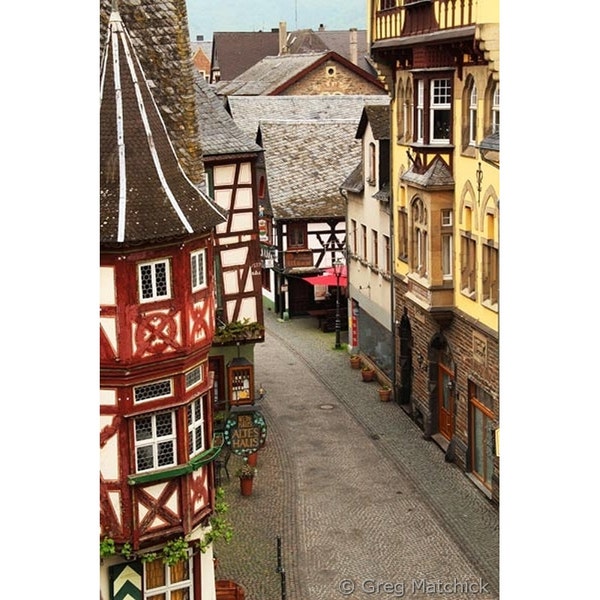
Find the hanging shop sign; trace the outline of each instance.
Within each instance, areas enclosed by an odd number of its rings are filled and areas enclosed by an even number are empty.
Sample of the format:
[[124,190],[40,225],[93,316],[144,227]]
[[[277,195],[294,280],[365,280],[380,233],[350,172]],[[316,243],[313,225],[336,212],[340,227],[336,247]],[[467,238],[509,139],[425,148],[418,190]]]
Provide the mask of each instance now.
[[258,411],[235,411],[230,414],[225,424],[224,435],[225,444],[230,447],[232,453],[244,457],[254,453],[264,445],[266,440],[266,423],[262,414]]

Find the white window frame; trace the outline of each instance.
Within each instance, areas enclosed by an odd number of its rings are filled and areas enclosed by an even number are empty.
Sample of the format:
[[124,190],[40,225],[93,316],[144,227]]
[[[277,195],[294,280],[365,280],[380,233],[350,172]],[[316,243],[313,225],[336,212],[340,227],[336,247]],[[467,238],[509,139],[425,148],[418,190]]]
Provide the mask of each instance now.
[[476,146],[477,130],[477,89],[474,84],[470,92],[469,111],[469,146]]
[[424,96],[425,84],[424,80],[417,80],[417,104],[416,109],[417,113],[416,134],[416,140],[419,144],[424,142]]
[[[443,144],[449,144],[452,132],[451,106],[452,94],[452,80],[448,77],[442,78],[435,78],[430,81],[430,102],[429,113],[430,117],[429,124],[429,137],[430,143]],[[448,136],[438,138],[434,137],[434,125],[436,112],[447,112],[450,118],[448,119],[449,127]]]
[[[189,456],[192,457],[201,452],[206,448],[205,432],[204,427],[204,402],[205,396],[197,396],[187,407],[188,434]],[[196,432],[200,429],[202,442],[199,447],[196,443]]]
[[[159,259],[138,264],[138,290],[140,303],[154,302],[159,300],[168,299],[171,297],[171,287],[170,264],[169,259]],[[151,273],[152,295],[148,297],[144,297],[142,272],[145,267],[150,267]],[[159,294],[157,290],[158,285],[156,269],[160,265],[164,265],[165,269],[165,284],[166,290],[165,294]]]
[[[134,418],[133,428],[134,432],[135,463],[136,473],[142,473],[176,465],[177,463],[176,423],[174,411],[168,411],[141,415]],[[153,465],[145,469],[138,469],[138,449],[149,447],[153,448],[152,459]],[[152,432],[150,437],[138,440],[136,430],[136,424],[138,420],[150,418],[152,423]],[[158,465],[159,449],[159,444],[172,443],[173,459],[171,463]],[[156,421],[157,417],[165,415],[170,413],[171,419],[171,433],[164,435],[158,435]]]
[[492,133],[499,133],[500,125],[500,88],[499,84],[496,84],[493,94],[492,99]]
[[189,589],[188,598],[194,598],[194,591],[193,562],[190,554],[188,564],[187,579],[173,583],[171,580],[171,567],[166,563],[161,560],[152,561],[153,568],[157,568],[158,564],[162,565],[164,569],[164,578],[165,584],[158,587],[148,588],[147,573],[147,567],[144,563],[144,600],[147,600],[151,598],[162,597],[166,600],[171,600],[172,593],[184,589]]
[[207,287],[206,260],[206,249],[201,249],[190,254],[191,282],[192,292],[198,291]]

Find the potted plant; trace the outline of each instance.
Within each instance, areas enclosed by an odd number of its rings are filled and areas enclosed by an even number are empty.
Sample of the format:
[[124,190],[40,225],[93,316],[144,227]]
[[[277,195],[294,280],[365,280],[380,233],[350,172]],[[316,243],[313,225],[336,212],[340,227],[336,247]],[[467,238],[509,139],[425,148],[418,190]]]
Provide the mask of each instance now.
[[375,372],[374,369],[370,366],[366,364],[362,367],[361,372],[362,380],[366,382],[374,381],[373,380],[375,376]]
[[385,385],[380,388],[379,388],[378,392],[380,399],[382,402],[386,402],[390,401],[391,397],[391,391],[392,393],[391,387]]
[[351,356],[350,354],[350,360],[351,368],[354,369],[359,369],[361,365],[360,356],[356,354],[352,354]]
[[244,496],[248,496],[252,494],[253,482],[254,477],[257,471],[256,467],[249,466],[245,461],[240,468],[236,471],[236,475],[240,478],[240,484],[241,494]]

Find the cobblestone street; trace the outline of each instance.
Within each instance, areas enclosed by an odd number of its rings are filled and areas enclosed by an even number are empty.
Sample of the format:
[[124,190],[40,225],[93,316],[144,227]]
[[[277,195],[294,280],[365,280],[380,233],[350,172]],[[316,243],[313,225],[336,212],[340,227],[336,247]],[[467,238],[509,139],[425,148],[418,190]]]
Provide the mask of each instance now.
[[282,597],[281,575],[277,572],[277,536],[281,536],[287,600],[333,600],[343,598],[439,598],[492,600],[498,597],[499,530],[497,510],[456,466],[445,462],[443,453],[433,442],[424,440],[421,432],[397,404],[379,402],[376,383],[363,383],[359,371],[350,368],[347,352],[334,349],[334,333],[322,333],[311,318],[299,318],[283,322],[266,312],[266,342],[255,349],[256,382],[268,391],[257,407],[267,419],[267,445],[260,451],[253,495],[242,498],[234,472],[242,460],[233,456],[228,467],[232,478],[224,484],[235,534],[230,544],[218,544],[218,579],[232,579],[244,586],[247,600],[275,600]]

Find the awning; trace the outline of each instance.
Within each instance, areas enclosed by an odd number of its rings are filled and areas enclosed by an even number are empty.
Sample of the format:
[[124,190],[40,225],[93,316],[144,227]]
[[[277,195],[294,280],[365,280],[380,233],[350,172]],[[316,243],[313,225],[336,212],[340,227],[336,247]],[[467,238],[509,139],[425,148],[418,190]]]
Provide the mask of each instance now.
[[[311,277],[305,277],[304,280],[314,286],[318,285],[327,286],[336,286],[338,283],[336,276],[332,274],[327,273],[322,275]],[[339,277],[339,287],[347,287],[347,277],[343,275]]]
[[[324,269],[324,273],[327,274],[335,275],[334,267],[332,266],[333,267],[328,267]],[[341,276],[345,278],[347,277],[347,269],[346,265],[342,265],[341,272]]]

